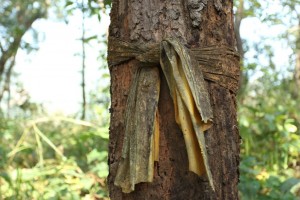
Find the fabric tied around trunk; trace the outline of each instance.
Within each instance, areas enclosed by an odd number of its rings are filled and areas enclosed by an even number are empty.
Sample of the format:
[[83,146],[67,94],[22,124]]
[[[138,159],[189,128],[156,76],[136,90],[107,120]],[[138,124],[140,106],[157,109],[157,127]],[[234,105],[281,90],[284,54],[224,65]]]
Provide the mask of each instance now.
[[201,47],[189,49],[184,46],[178,39],[172,38],[167,38],[158,43],[147,46],[123,41],[110,37],[109,40],[108,63],[110,68],[130,60],[135,59],[139,61],[139,65],[129,91],[124,119],[125,125],[125,131],[122,152],[119,162],[114,184],[122,188],[123,193],[129,193],[135,190],[135,185],[141,182],[152,182],[154,174],[154,162],[159,160],[159,120],[158,105],[160,89],[160,71],[158,67],[162,69],[163,75],[166,79],[174,105],[176,123],[178,124],[183,134],[186,146],[189,164],[189,170],[200,176],[206,174],[211,187],[214,191],[213,177],[209,165],[207,151],[205,143],[204,131],[208,130],[213,124],[213,114],[207,87],[207,83],[204,79],[217,83],[235,93],[237,92],[239,76],[237,66],[227,67],[232,63],[232,59],[239,59],[238,55],[234,49],[223,45],[219,46]]

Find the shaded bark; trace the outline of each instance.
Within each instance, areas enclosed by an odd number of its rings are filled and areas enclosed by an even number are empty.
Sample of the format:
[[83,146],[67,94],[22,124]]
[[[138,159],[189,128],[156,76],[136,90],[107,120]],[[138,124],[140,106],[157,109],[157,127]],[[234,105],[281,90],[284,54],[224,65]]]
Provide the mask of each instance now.
[[[154,179],[152,183],[142,183],[137,185],[134,192],[127,194],[122,193],[120,188],[114,185],[114,181],[121,154],[125,129],[124,118],[124,113],[129,90],[135,72],[138,66],[137,62],[133,60],[110,69],[111,77],[111,115],[109,157],[109,174],[108,181],[111,200],[126,199],[192,199],[238,199],[238,192],[237,188],[238,180],[239,148],[239,137],[236,118],[236,103],[235,94],[215,83],[207,81],[214,118],[214,124],[205,134],[207,144],[208,158],[213,176],[216,192],[212,191],[206,177],[201,177],[188,171],[188,160],[183,135],[175,121],[175,116],[173,104],[165,78],[161,75],[161,86],[159,104],[160,143],[159,162],[155,163]],[[218,0],[210,1],[182,1],[178,0],[164,1],[114,0],[112,4],[111,16],[110,35],[126,41],[152,43],[157,42],[166,37],[176,37],[189,47],[225,44],[234,47],[235,43],[232,7],[232,1],[222,1]]]

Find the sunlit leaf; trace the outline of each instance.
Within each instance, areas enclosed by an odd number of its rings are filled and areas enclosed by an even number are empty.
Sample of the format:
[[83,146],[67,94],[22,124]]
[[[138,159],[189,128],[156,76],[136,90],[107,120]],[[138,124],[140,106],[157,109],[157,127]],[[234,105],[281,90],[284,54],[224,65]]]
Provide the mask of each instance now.
[[285,122],[284,127],[287,131],[291,133],[295,133],[297,131],[297,127],[295,125],[287,123],[286,124]]

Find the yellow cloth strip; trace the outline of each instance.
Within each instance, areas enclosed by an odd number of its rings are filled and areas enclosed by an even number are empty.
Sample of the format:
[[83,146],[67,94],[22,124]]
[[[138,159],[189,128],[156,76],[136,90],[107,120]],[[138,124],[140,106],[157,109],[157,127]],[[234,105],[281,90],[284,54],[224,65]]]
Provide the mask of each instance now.
[[199,175],[207,174],[211,187],[214,189],[212,176],[208,162],[207,153],[204,137],[204,131],[211,127],[212,123],[212,110],[209,101],[209,97],[201,71],[199,70],[197,61],[191,56],[187,49],[176,40],[172,39],[167,39],[162,42],[161,49],[161,67],[167,80],[171,95],[173,99],[175,111],[175,118],[177,123],[180,127],[184,135],[189,162],[189,170]]
[[[209,100],[209,96],[203,76],[196,60],[189,51],[176,39],[166,39],[161,42],[160,49],[160,64],[167,81],[174,104],[176,122],[180,127],[183,133],[188,155],[189,165],[189,170],[199,175],[207,174],[211,187],[214,189],[213,179],[208,162],[207,153],[204,136],[204,131],[210,128],[212,124],[212,112]],[[157,68],[144,66],[139,68],[131,86],[126,109],[125,121],[126,125],[123,145],[122,156],[120,160],[115,181],[115,185],[120,186],[123,192],[128,193],[134,190],[135,185],[141,182],[152,182],[154,171],[154,161],[159,161],[159,128],[158,105],[160,80]],[[124,45],[129,46],[125,42]]]

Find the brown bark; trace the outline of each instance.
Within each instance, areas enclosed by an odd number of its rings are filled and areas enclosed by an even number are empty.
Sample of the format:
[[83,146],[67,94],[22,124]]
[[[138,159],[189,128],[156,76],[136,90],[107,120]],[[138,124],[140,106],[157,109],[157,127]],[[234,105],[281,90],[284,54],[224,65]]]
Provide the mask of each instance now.
[[[111,78],[111,122],[110,129],[109,162],[110,167],[108,181],[111,200],[126,199],[190,199],[238,199],[238,192],[237,188],[238,180],[239,148],[239,137],[236,118],[236,105],[235,94],[215,83],[208,81],[208,88],[212,107],[214,114],[214,124],[205,134],[209,163],[213,175],[216,192],[212,191],[206,177],[201,177],[188,171],[188,161],[185,144],[182,133],[175,121],[173,103],[165,78],[161,74],[161,86],[159,104],[160,144],[159,161],[155,165],[154,179],[152,183],[143,183],[136,185],[134,192],[127,194],[122,193],[120,188],[114,185],[114,181],[121,154],[125,129],[124,118],[124,113],[130,84],[132,83],[134,73],[138,66],[135,60],[110,68]],[[113,0],[111,15],[110,35],[126,41],[151,43],[160,41],[166,37],[177,37],[184,43],[191,47],[223,44],[235,47],[235,40],[233,26],[232,1],[221,1],[191,0],[185,1],[175,0],[169,1]]]

